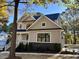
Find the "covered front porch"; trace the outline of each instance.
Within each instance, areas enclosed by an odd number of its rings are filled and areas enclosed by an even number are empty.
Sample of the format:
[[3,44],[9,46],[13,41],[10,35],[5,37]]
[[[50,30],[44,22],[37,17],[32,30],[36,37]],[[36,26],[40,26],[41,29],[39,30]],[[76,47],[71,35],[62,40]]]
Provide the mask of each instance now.
[[17,33],[16,40],[17,38],[16,43],[17,44],[19,44],[21,42],[25,44],[28,42],[29,42],[29,34],[27,33]]

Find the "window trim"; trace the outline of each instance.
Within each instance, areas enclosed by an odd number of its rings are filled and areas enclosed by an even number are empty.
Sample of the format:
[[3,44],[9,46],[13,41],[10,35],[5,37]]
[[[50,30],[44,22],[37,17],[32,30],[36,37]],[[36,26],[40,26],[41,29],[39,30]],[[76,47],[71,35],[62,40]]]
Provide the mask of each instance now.
[[25,41],[28,41],[29,39],[29,34],[27,33],[22,33],[21,36],[22,36],[22,40],[24,40],[23,37],[23,35],[28,35],[28,39],[25,39]]
[[[41,27],[47,27],[46,26],[46,22],[43,22],[41,23]],[[44,23],[45,23],[45,26],[42,26],[43,24]]]
[[22,29],[22,24],[19,24],[19,29]]
[[[38,32],[36,36],[36,42],[39,43],[51,43],[51,32],[42,32]],[[50,42],[38,42],[38,35],[39,33],[42,34],[46,33],[50,34]]]
[[45,23],[42,23],[42,26],[45,26]]

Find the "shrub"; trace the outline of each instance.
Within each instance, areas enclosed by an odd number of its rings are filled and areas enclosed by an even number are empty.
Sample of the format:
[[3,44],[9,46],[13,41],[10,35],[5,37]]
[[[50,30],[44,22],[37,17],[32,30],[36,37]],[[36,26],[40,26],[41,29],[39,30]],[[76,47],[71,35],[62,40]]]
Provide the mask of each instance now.
[[25,48],[25,45],[22,43],[20,43],[18,47],[16,49],[17,52],[24,52]]
[[55,43],[39,43],[31,42],[31,43],[24,45],[22,44],[24,43],[20,43],[18,47],[16,49],[17,52],[35,52],[48,53],[58,53],[61,49],[61,44]]

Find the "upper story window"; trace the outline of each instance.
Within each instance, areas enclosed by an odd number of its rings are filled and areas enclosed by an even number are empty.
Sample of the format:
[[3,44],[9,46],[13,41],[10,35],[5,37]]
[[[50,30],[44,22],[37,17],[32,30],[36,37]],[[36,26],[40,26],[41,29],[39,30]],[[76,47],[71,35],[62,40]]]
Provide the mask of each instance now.
[[26,28],[30,27],[30,24],[28,24],[27,23]]
[[46,26],[46,23],[42,23],[42,26]]
[[22,27],[21,23],[19,26],[20,30]]

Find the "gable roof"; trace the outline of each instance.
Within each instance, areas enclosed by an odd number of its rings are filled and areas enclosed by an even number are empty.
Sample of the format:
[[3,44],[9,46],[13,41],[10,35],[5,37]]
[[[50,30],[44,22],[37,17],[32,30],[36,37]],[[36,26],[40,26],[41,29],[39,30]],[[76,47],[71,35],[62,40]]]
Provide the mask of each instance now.
[[50,19],[53,20],[57,20],[58,16],[59,18],[59,13],[55,13],[57,14],[49,14],[44,16],[46,16]]
[[32,16],[37,20],[40,16]]
[[[60,14],[58,13],[54,14],[49,14],[44,16],[46,16],[50,19],[54,21],[54,20],[58,20],[56,19],[58,18]],[[32,16],[37,20],[40,16]]]
[[[40,20],[43,20],[41,18],[45,17],[48,21],[52,22],[52,24],[53,24],[58,28],[51,28],[51,29],[55,29],[53,30],[57,29],[61,29],[61,26],[60,26],[56,23],[46,16],[42,15],[44,16],[39,17],[30,27],[27,28],[27,30],[31,30],[31,26],[32,27]],[[45,30],[46,28],[44,29],[42,30]],[[46,29],[50,29],[50,28],[49,28]],[[33,28],[32,30],[34,30]],[[37,30],[37,29],[36,28],[36,30]]]
[[21,21],[23,18],[27,17],[27,14],[25,13],[16,21]]
[[[22,21],[22,19],[24,19],[28,17],[28,16],[32,17],[32,18],[37,20],[40,16],[41,18],[41,15],[33,15],[35,16],[31,15],[27,15],[25,12],[23,15],[18,21]],[[54,21],[54,20],[58,20],[56,19],[58,18],[60,14],[58,13],[54,13],[56,14],[51,14],[43,15]]]
[[33,16],[29,15],[24,15],[17,21],[25,21],[23,22],[27,21],[31,21],[32,20],[28,20],[26,19],[31,18],[34,22],[36,20]]

